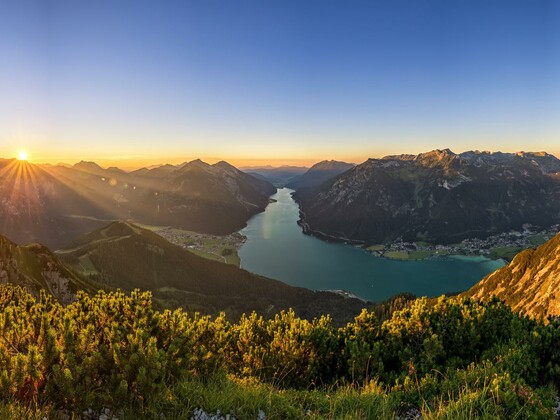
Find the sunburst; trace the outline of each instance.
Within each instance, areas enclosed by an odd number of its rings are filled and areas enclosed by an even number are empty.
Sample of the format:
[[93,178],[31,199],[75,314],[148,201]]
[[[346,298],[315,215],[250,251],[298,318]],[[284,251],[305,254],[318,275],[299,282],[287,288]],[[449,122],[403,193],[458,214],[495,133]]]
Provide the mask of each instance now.
[[28,159],[28,153],[24,150],[20,150],[18,153],[18,158],[16,158],[20,161],[27,161]]

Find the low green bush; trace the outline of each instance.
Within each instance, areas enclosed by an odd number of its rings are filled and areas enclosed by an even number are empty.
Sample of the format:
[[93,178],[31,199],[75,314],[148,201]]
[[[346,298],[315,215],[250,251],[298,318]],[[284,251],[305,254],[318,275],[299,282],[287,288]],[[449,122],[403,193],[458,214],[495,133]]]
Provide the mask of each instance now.
[[[541,418],[552,413],[555,389],[560,383],[560,324],[553,322],[547,325],[518,315],[496,299],[483,304],[466,298],[419,299],[382,323],[372,312],[363,311],[353,322],[341,328],[333,327],[329,316],[307,321],[296,317],[293,311],[282,312],[268,321],[252,313],[236,323],[229,322],[224,314],[214,318],[188,314],[180,310],[154,311],[150,292],[78,294],[74,303],[63,307],[44,292],[36,300],[20,287],[4,285],[0,287],[0,399],[13,410],[21,410],[20,404],[77,412],[89,407],[109,407],[116,410],[179,410],[177,401],[182,400],[182,410],[195,408],[193,402],[212,405],[201,396],[180,397],[188,383],[202,394],[204,387],[234,387],[239,396],[235,403],[217,399],[216,404],[243,405],[246,392],[268,392],[288,417],[309,409],[312,415],[331,417],[350,413],[367,416],[374,412],[395,414],[420,409],[425,416],[457,416],[459,412],[479,416],[494,415],[504,418]],[[365,395],[375,395],[376,408],[365,402]],[[337,403],[328,396],[337,395]]]

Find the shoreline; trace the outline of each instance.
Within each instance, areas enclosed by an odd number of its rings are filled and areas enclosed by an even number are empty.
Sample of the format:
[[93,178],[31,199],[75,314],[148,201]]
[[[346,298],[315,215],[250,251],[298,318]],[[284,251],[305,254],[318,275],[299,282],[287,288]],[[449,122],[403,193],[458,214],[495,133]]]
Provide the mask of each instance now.
[[[302,233],[329,242],[340,243],[359,247],[376,257],[397,261],[418,261],[436,258],[459,256],[470,257],[482,257],[490,261],[502,261],[507,265],[519,252],[537,247],[555,235],[558,225],[537,232],[527,231],[522,232],[512,231],[490,236],[484,239],[475,238],[465,239],[461,243],[450,245],[424,243],[420,246],[416,245],[421,242],[407,242],[397,241],[385,244],[367,245],[366,241],[331,235],[311,228],[305,219],[305,212],[302,211],[299,203],[291,194],[299,209],[299,219],[297,223],[302,229]],[[482,243],[493,241],[498,242],[500,238],[508,235],[515,238],[515,240],[504,240],[495,246],[481,247],[477,248],[472,244],[478,241]],[[540,238],[540,243],[531,243],[531,238]]]
[[367,242],[360,240],[355,240],[348,238],[331,235],[325,233],[320,231],[311,229],[308,224],[305,220],[305,213],[301,209],[300,205],[295,199],[292,193],[292,198],[298,206],[299,212],[299,218],[296,223],[302,228],[302,232],[307,235],[316,237],[323,240],[329,242],[344,243],[350,245],[358,245],[365,246]]
[[[312,236],[327,242],[340,243],[353,246],[359,245],[358,247],[369,253],[372,257],[382,258],[393,261],[399,261],[403,262],[412,261],[420,261],[441,258],[451,258],[455,256],[474,257],[482,257],[489,261],[503,261],[505,265],[512,261],[501,257],[495,258],[491,258],[490,256],[474,252],[470,253],[462,253],[458,252],[454,253],[440,254],[436,251],[423,257],[409,257],[403,258],[386,256],[385,252],[369,250],[365,241],[356,240],[330,235],[324,233],[310,228],[303,218],[305,216],[304,212],[300,210],[300,218],[296,223],[302,228],[302,232],[307,235]],[[396,243],[391,243],[386,246],[390,246]]]
[[344,243],[350,245],[360,245],[365,246],[365,241],[349,239],[350,238],[339,237],[332,235],[327,234],[323,232],[311,229],[307,223],[303,220],[302,216],[303,212],[302,213],[300,209],[300,218],[296,223],[302,228],[302,232],[307,235],[316,237],[322,240],[329,242]]
[[326,289],[322,290],[319,291],[321,291],[333,293],[348,299],[356,299],[362,301],[360,302],[369,303],[375,303],[368,299],[363,298],[349,291],[341,289]]

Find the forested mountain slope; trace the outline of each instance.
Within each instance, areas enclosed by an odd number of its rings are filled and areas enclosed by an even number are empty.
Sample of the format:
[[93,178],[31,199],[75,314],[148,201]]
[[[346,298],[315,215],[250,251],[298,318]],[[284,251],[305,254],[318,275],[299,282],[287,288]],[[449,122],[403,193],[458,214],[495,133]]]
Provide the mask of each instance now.
[[445,244],[458,242],[466,238],[483,237],[512,230],[522,230],[524,223],[543,228],[560,223],[560,159],[545,153],[512,153],[468,152],[456,154],[446,149],[415,155],[388,156],[382,159],[370,159],[317,188],[303,189],[294,193],[302,212],[302,225],[309,232],[324,236],[361,241],[370,244],[390,242],[401,238],[406,241],[425,241]]

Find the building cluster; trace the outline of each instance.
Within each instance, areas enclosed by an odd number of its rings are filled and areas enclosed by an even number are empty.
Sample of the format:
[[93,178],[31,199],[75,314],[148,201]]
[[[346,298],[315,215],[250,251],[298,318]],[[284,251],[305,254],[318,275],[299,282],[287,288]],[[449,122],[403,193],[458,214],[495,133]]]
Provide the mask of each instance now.
[[379,248],[371,252],[381,256],[388,252],[424,252],[429,253],[428,256],[433,255],[491,255],[493,250],[510,248],[524,249],[537,246],[555,236],[560,230],[560,224],[549,227],[548,229],[540,230],[530,225],[523,225],[523,231],[515,231],[497,234],[484,238],[472,238],[463,240],[459,243],[446,245],[438,244],[432,244],[424,242],[405,242],[400,240],[387,244],[383,245],[383,249]]

